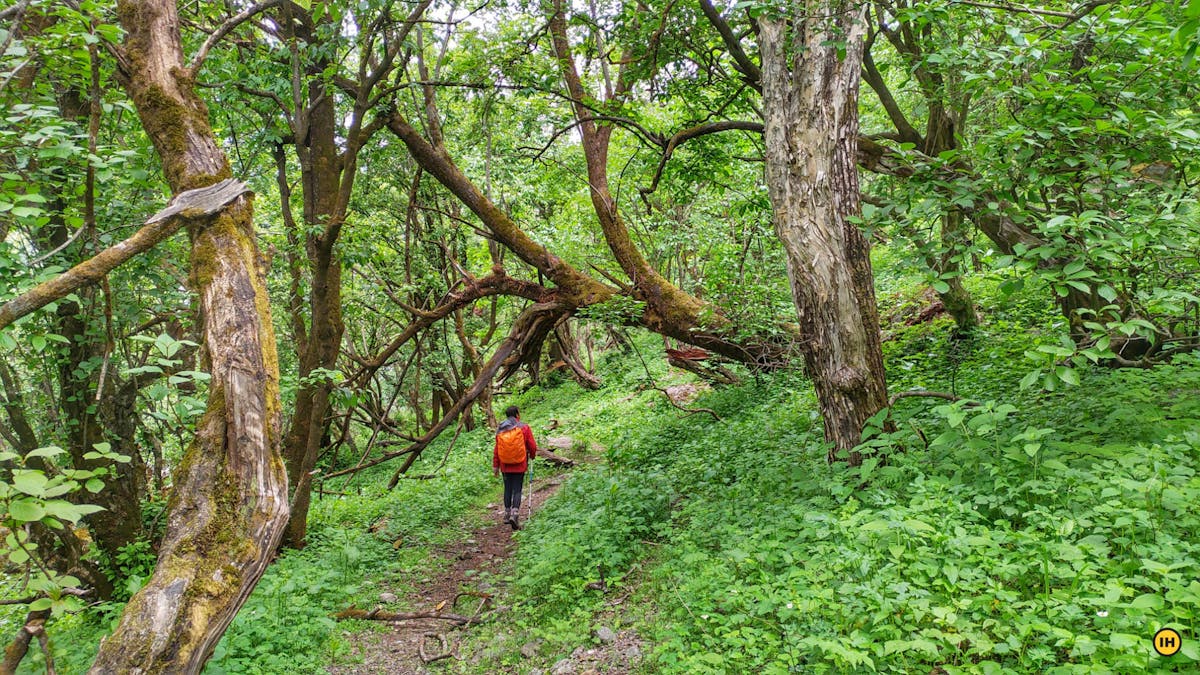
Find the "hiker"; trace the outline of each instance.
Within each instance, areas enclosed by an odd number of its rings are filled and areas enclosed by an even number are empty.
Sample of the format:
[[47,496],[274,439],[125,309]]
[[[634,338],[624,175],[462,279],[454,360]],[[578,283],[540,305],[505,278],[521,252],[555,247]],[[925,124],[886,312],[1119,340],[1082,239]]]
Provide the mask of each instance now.
[[504,522],[511,525],[513,530],[519,529],[518,517],[521,501],[523,484],[529,460],[535,457],[538,449],[530,427],[520,421],[518,406],[510,406],[505,410],[506,418],[498,425],[494,450],[493,463],[494,474],[498,476],[502,473],[504,478],[504,503],[505,513]]

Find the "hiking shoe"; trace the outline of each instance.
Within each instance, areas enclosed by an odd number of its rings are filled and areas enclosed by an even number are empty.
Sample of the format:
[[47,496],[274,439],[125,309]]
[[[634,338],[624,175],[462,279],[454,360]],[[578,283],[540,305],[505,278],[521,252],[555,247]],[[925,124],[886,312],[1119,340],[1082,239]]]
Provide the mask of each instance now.
[[515,511],[510,521],[511,528],[515,531],[520,529],[519,520],[518,516]]
[[505,508],[504,513],[503,522],[506,524],[510,524],[512,521],[512,509]]

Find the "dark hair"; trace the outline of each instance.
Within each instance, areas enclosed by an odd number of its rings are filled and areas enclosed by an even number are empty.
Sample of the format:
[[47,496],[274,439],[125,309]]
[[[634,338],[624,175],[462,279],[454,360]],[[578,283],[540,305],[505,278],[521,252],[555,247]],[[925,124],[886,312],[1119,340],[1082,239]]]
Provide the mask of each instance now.
[[507,417],[514,418],[519,415],[519,410],[517,406],[510,406],[505,409],[505,414]]

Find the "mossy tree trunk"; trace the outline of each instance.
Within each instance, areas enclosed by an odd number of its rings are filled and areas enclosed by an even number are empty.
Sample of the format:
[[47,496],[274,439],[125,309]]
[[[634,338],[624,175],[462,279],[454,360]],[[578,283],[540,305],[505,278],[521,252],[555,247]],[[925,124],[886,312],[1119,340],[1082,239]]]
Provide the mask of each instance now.
[[[328,73],[337,67],[330,52],[321,46],[322,32],[330,30],[331,14],[320,15],[295,3],[282,3],[273,36],[285,43],[291,52],[292,82],[305,84],[294,87],[290,113],[286,115],[301,176],[303,237],[309,284],[307,328],[301,316],[291,318],[297,349],[300,382],[294,412],[284,439],[283,453],[292,490],[291,515],[285,537],[289,546],[304,547],[314,470],[323,441],[327,437],[333,380],[320,373],[336,369],[345,330],[342,303],[342,260],[337,247],[353,193],[360,151],[383,123],[367,117],[378,101],[377,90],[397,65],[401,48],[431,2],[421,0],[401,23],[373,23],[357,36],[358,66],[357,79],[341,78],[332,83]],[[300,296],[301,265],[294,252],[290,305],[296,313],[306,303]],[[278,157],[282,198],[288,201],[290,192],[286,188],[286,159]],[[290,231],[297,231],[289,203],[282,204]],[[350,102],[349,115],[339,110],[336,98],[340,92]]]
[[[313,471],[326,430],[333,381],[329,377],[312,375],[336,368],[343,334],[341,260],[336,248],[345,216],[351,185],[343,191],[343,181],[354,182],[353,158],[343,157],[338,148],[339,129],[333,91],[325,84],[325,72],[331,64],[328,59],[320,58],[306,64],[295,58],[293,78],[307,81],[307,100],[293,100],[294,113],[291,117],[295,149],[301,173],[303,241],[309,275],[309,326],[297,344],[300,381],[293,414],[282,444],[291,490],[291,515],[285,535],[285,544],[301,549],[305,544]],[[281,10],[284,35],[297,53],[311,49],[318,23],[299,6],[285,5]],[[358,152],[358,124],[350,130],[349,152]],[[303,302],[293,298],[293,306]],[[342,170],[349,163],[349,172]]]
[[764,16],[759,21],[767,183],[776,229],[787,253],[789,278],[801,328],[806,364],[815,386],[828,440],[833,444],[828,459],[859,444],[864,421],[888,404],[868,242],[850,218],[859,213],[859,190],[856,164],[858,128],[858,89],[866,20],[861,5],[848,0],[796,3],[790,17]]
[[962,259],[965,254],[965,245],[961,211],[955,209],[943,215],[941,227],[942,249],[938,256],[932,261],[932,269],[940,275],[951,274],[944,281],[947,285],[947,291],[937,291],[947,311],[956,322],[955,334],[965,336],[979,326],[979,319],[972,296],[963,283],[963,268]]
[[[154,574],[126,607],[113,634],[103,641],[90,673],[198,673],[235,614],[261,576],[282,535],[288,512],[286,477],[280,453],[278,366],[261,258],[254,237],[252,199],[242,195],[213,216],[191,223],[191,281],[199,297],[204,362],[211,375],[209,399],[195,436],[175,474],[165,534]],[[162,160],[165,177],[175,192],[213,184],[229,176],[228,164],[209,125],[207,109],[194,91],[193,74],[184,66],[178,15],[173,0],[122,0],[117,4],[120,21],[126,32],[121,77]]]

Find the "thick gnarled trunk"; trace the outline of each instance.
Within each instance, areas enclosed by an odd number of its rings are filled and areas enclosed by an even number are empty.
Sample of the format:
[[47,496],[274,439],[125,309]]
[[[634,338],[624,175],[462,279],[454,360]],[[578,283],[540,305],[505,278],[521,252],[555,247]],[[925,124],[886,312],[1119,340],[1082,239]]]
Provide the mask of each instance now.
[[[262,574],[282,534],[288,512],[286,477],[279,451],[280,427],[277,360],[262,263],[255,241],[251,197],[240,196],[215,215],[191,222],[191,282],[199,297],[205,362],[211,375],[208,407],[175,475],[166,530],[154,575],[126,606],[116,630],[102,644],[90,673],[198,673],[222,634]],[[173,0],[122,0],[117,9],[127,35],[122,79],[163,162],[164,174],[175,192],[215,183],[229,175],[228,164],[208,123],[207,109],[194,91],[190,72],[184,67],[177,12]]]
[[760,21],[767,185],[777,232],[787,253],[789,277],[801,327],[806,364],[816,387],[832,461],[838,451],[849,451],[860,443],[864,421],[886,405],[887,399],[868,242],[849,218],[859,213],[859,193],[856,163],[858,127],[857,95],[865,26],[862,6],[849,2],[811,2],[797,6],[791,20],[764,17]]

